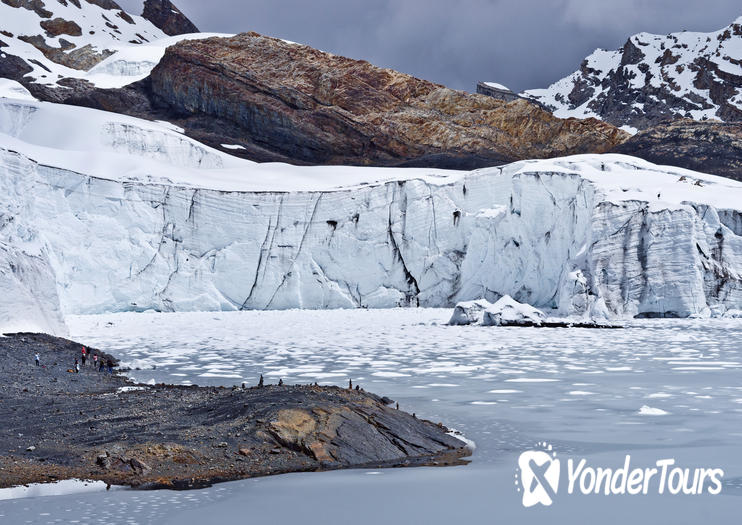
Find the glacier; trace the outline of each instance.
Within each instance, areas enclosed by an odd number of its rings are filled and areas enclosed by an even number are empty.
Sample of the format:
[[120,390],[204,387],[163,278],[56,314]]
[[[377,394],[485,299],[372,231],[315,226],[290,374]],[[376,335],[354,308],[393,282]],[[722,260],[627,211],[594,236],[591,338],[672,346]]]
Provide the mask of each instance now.
[[484,299],[493,302],[506,295],[544,310],[548,315],[618,317],[679,317],[719,315],[742,307],[742,183],[613,154],[526,161],[469,172],[398,168],[305,167],[247,162],[197,143],[170,126],[88,109],[6,98],[0,100],[0,180],[5,190],[0,200],[0,288],[10,298],[0,312],[0,331],[21,315],[55,333],[64,330],[63,315],[148,310],[169,311],[318,308],[450,307],[461,301]]

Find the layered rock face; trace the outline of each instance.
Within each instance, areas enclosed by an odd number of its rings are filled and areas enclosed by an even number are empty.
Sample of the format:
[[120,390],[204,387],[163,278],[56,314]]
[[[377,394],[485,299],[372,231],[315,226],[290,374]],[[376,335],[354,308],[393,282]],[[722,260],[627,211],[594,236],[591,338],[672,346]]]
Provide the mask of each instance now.
[[173,36],[199,32],[198,28],[176,7],[168,0],[145,0],[144,4],[143,17],[151,22],[169,36]]
[[742,181],[742,124],[734,123],[704,122],[694,122],[687,119],[657,126],[639,133],[615,149],[615,152],[636,156],[657,164],[672,165],[719,175]]
[[551,108],[559,117],[598,117],[617,126],[627,125],[642,130],[671,119],[688,118],[697,120],[714,119],[729,122],[742,122],[742,17],[726,28],[710,33],[685,32],[662,35],[640,33],[629,38],[622,49],[614,51],[598,50],[584,60],[578,71],[547,88],[531,90],[524,93]]
[[525,101],[503,102],[486,97],[459,92],[397,72],[251,32],[234,37],[182,42],[170,47],[157,67],[152,71],[150,89],[154,101],[184,119],[191,135],[214,146],[225,143],[241,145],[250,157],[257,160],[286,160],[299,163],[377,165],[434,165],[444,167],[477,167],[526,158],[542,158],[575,153],[608,151],[628,137],[611,125],[594,121],[561,120]]

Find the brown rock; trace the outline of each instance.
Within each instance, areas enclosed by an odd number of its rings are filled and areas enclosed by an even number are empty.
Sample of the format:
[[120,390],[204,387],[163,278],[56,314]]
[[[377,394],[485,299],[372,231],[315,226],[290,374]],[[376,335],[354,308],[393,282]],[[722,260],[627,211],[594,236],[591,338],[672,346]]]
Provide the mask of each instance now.
[[169,48],[151,76],[151,94],[158,105],[167,105],[176,115],[194,119],[195,137],[216,146],[232,140],[248,146],[248,154],[257,160],[286,160],[299,163],[378,165],[415,165],[468,168],[530,158],[543,158],[577,153],[606,152],[629,138],[626,133],[598,120],[561,120],[524,99],[506,103],[489,97],[457,91],[395,71],[253,33],[233,37],[181,42]]
[[68,50],[74,48],[74,44],[61,40],[61,48],[53,47],[49,45],[41,35],[34,36],[20,36],[19,39],[36,47],[45,57],[54,62],[75,69],[87,71],[100,62],[113,54],[113,51],[107,50],[99,51],[89,44],[69,51]]
[[82,34],[82,30],[78,24],[73,21],[69,21],[61,18],[57,18],[50,20],[45,20],[39,23],[46,32],[49,37],[55,37],[60,35],[81,36]]
[[305,439],[313,433],[317,427],[317,422],[312,416],[303,410],[295,409],[286,409],[279,411],[276,418],[269,423],[269,428],[280,443],[290,448],[297,449],[304,448]]
[[335,461],[328,451],[326,445],[318,441],[310,443],[309,448],[316,460],[321,462],[326,461],[330,462]]
[[135,457],[129,460],[129,463],[134,473],[138,475],[148,474],[151,470],[151,469],[147,464]]

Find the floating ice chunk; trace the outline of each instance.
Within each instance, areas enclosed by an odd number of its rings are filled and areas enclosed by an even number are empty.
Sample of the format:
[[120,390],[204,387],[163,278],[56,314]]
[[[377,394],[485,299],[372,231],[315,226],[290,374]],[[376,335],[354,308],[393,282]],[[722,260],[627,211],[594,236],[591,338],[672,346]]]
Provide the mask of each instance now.
[[400,377],[408,377],[411,375],[397,372],[387,371],[378,371],[380,372],[375,372],[371,374],[372,376],[381,377],[393,378]]
[[454,309],[449,325],[463,325],[480,324],[486,326],[539,326],[546,318],[543,312],[529,305],[517,302],[507,294],[493,304],[483,299],[458,303]]
[[667,393],[663,392],[656,392],[658,393],[653,393],[648,395],[647,398],[653,399],[668,398],[672,397],[672,394]]
[[542,324],[546,317],[543,312],[529,305],[517,302],[508,295],[506,295],[485,311],[483,317],[482,324],[486,326],[538,326]]
[[482,299],[480,300],[461,302],[456,305],[452,316],[448,324],[453,326],[460,325],[482,324],[484,313],[487,309],[492,307],[494,305],[488,301]]
[[647,405],[643,405],[639,410],[638,415],[649,416],[657,416],[668,415],[669,412],[658,408],[654,408]]
[[514,378],[512,379],[507,379],[506,382],[521,383],[537,383],[554,382],[558,382],[560,379],[542,378]]

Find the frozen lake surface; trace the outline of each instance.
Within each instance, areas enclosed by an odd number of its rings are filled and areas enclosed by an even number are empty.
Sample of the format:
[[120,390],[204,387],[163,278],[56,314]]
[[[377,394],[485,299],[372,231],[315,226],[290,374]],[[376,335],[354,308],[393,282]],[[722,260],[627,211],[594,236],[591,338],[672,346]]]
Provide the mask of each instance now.
[[[149,314],[122,314],[68,318],[73,338],[118,354],[136,380],[207,385],[256,384],[261,372],[268,382],[346,384],[349,378],[369,391],[396,399],[404,410],[460,430],[478,445],[471,465],[463,467],[297,474],[229,483],[200,491],[143,493],[134,491],[90,492],[0,501],[0,522],[15,523],[241,523],[442,523],[572,523],[587,515],[602,523],[687,523],[736,521],[742,508],[742,354],[742,320],[635,321],[625,330],[447,327],[450,310],[380,310]],[[681,467],[724,468],[722,495],[583,496],[559,492],[552,507],[523,508],[513,480],[519,454],[543,440],[551,444],[563,460],[585,458],[594,466],[620,467],[629,453],[635,466],[650,467],[659,459],[674,458]]]

